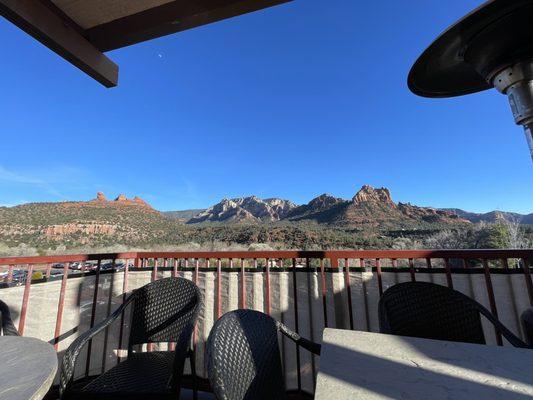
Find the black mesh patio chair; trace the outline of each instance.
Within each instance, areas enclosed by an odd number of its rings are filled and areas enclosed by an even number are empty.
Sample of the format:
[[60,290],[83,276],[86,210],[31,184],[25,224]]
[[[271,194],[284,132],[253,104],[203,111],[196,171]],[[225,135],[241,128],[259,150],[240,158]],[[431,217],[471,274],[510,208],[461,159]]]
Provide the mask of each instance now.
[[[155,281],[136,290],[127,299],[122,306],[112,313],[109,317],[75,339],[64,354],[60,373],[60,385],[59,390],[61,398],[84,399],[179,399],[180,383],[186,357],[190,360],[193,379],[195,381],[194,355],[191,349],[191,337],[202,301],[200,291],[194,283],[182,278],[166,278]],[[88,341],[118,318],[131,302],[133,308],[129,336],[127,359],[86,384],[81,385],[73,381],[76,359]],[[175,351],[134,352],[133,348],[144,343],[176,342]]]
[[18,331],[14,325],[11,318],[11,314],[8,305],[0,300],[0,334],[4,336],[20,336]]
[[286,399],[287,395],[285,388],[280,352],[278,342],[278,331],[314,354],[320,355],[321,346],[303,338],[266,314],[251,310],[236,310],[224,314],[215,324],[212,329],[207,342],[207,365],[209,382],[217,399],[222,400],[247,400]]
[[406,282],[392,286],[384,292],[379,302],[379,320],[381,333],[449,341],[486,344],[481,321],[481,315],[492,323],[513,346],[526,348],[530,347],[502,324],[492,313],[479,303],[462,293],[447,287],[427,282]]

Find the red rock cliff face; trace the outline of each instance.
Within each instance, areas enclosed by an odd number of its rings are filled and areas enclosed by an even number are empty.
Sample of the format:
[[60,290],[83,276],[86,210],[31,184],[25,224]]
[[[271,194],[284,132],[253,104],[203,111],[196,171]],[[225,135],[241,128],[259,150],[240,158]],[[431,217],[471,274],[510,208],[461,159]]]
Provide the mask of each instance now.
[[87,223],[86,224],[80,223],[66,223],[68,224],[55,225],[44,227],[41,232],[46,236],[50,238],[59,238],[65,235],[76,233],[79,233],[87,235],[99,234],[104,235],[111,235],[116,233],[117,229],[116,225],[109,224]]
[[385,188],[374,189],[373,187],[368,185],[364,185],[357,193],[352,200],[355,205],[359,205],[363,203],[371,203],[389,206],[392,208],[396,208],[396,204],[392,200],[389,189]]

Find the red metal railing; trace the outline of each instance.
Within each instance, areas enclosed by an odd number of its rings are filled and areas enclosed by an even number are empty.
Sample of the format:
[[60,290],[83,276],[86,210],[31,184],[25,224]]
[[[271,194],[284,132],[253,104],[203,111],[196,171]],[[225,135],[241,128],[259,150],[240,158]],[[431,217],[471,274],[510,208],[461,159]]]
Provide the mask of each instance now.
[[[403,272],[408,274],[410,280],[416,281],[420,273],[440,273],[445,275],[446,285],[454,288],[454,277],[461,273],[475,273],[483,275],[489,305],[493,314],[498,315],[498,311],[492,279],[495,273],[519,274],[523,276],[529,302],[533,307],[533,287],[530,269],[533,263],[533,250],[412,250],[406,251],[388,250],[372,251],[272,251],[250,252],[139,252],[108,254],[90,254],[35,257],[16,257],[0,258],[0,283],[5,287],[24,284],[18,329],[24,333],[33,284],[61,279],[53,341],[56,350],[63,339],[62,324],[65,302],[65,294],[71,278],[94,276],[94,287],[89,328],[96,323],[96,311],[99,295],[101,276],[108,273],[123,274],[123,282],[121,290],[123,302],[130,287],[128,277],[135,271],[151,271],[151,281],[156,280],[162,272],[168,271],[174,277],[181,271],[190,271],[194,282],[198,283],[200,273],[207,271],[215,274],[214,293],[203,293],[214,298],[214,313],[218,319],[224,311],[222,303],[222,278],[226,272],[235,272],[238,276],[238,307],[253,308],[247,299],[247,275],[259,271],[263,274],[263,310],[270,315],[272,311],[271,275],[277,271],[288,272],[292,277],[292,292],[294,328],[297,332],[311,328],[301,326],[296,272],[311,271],[318,274],[318,288],[324,327],[331,324],[327,303],[329,292],[326,275],[332,271],[342,273],[348,316],[347,327],[354,330],[354,302],[351,288],[353,284],[351,275],[352,271],[369,271],[375,274],[379,296],[386,288],[383,277],[386,273]],[[297,387],[302,390],[300,349],[296,348]],[[92,343],[88,343],[85,374],[90,375]],[[123,344],[124,315],[122,316],[118,344],[119,350]],[[500,332],[495,331],[497,344],[503,344]],[[194,330],[194,345],[198,345],[198,331]],[[111,303],[107,303],[107,315],[111,312]],[[107,331],[104,352],[106,352],[108,332]],[[106,368],[103,360],[102,369]]]

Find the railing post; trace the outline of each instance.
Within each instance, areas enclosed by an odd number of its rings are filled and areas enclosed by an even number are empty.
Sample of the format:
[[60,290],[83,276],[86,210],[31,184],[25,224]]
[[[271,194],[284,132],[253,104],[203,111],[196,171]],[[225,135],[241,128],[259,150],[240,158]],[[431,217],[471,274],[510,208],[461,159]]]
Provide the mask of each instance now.
[[[126,258],[125,263],[123,282],[123,286],[122,291],[123,291],[122,298],[122,304],[126,301],[128,289],[128,284],[129,264],[129,260]],[[120,327],[119,338],[119,342],[117,352],[117,364],[120,363],[120,353],[122,349],[123,337],[125,312],[123,311],[121,314]]]
[[350,329],[353,330],[354,328],[353,311],[352,302],[351,291],[350,280],[349,263],[349,259],[345,257],[344,271],[344,275],[345,285],[347,293],[348,308],[349,316],[349,321]]
[[380,298],[383,294],[382,273],[381,267],[381,263],[379,258],[376,258],[376,268],[378,283],[378,287]]
[[[89,329],[94,328],[96,309],[98,295],[99,283],[101,264],[101,259],[98,259],[97,263],[95,279],[95,285],[93,293],[93,300],[91,308],[91,316]],[[92,343],[92,339],[90,339],[87,346],[87,352],[86,367],[85,376],[87,377],[89,376],[91,359]]]
[[327,307],[327,290],[325,272],[324,263],[324,259],[320,259],[321,284],[322,294],[323,310],[324,322],[324,326],[328,328]]
[[33,272],[33,264],[28,264],[27,269],[26,278],[22,304],[20,317],[19,320],[19,326],[18,330],[21,336],[23,335],[24,331],[28,305],[29,301],[29,297],[31,285],[32,276]]
[[445,264],[445,268],[447,281],[447,284],[449,288],[453,289],[453,283],[451,273],[451,269],[449,263],[449,259],[447,258],[444,259]]
[[54,338],[54,347],[57,351],[58,348],[59,338],[61,330],[62,319],[64,307],[65,295],[67,283],[68,274],[70,263],[65,263],[63,270],[63,274],[58,305],[58,309],[56,319],[56,324]]
[[410,273],[411,281],[414,282],[416,281],[415,271],[414,264],[414,260],[411,258],[409,258],[408,261],[409,265],[409,269]]
[[14,265],[9,265],[8,269],[7,282],[8,284],[12,282],[13,276]]
[[244,264],[244,260],[242,257],[240,260],[240,266],[241,286],[240,298],[241,302],[241,308],[245,309],[247,308],[246,295],[246,277]]
[[[110,285],[107,305],[106,310],[106,314],[105,318],[108,318],[111,313],[111,310],[113,294],[114,285],[116,270],[116,258],[113,258],[111,266]],[[108,346],[109,330],[109,326],[106,326],[104,333],[104,340],[102,360],[101,371],[103,374],[105,371],[106,364],[107,358],[106,360]]]
[[270,293],[270,275],[269,258],[266,258],[265,280],[266,287],[265,294],[266,314],[269,315],[271,314]]
[[157,280],[158,264],[158,258],[154,258],[154,266],[152,272],[152,276],[151,280],[153,281]]
[[[298,304],[298,298],[297,294],[298,292],[297,288],[296,267],[296,260],[294,257],[292,260],[293,290],[294,306],[295,329],[295,333],[299,333],[299,325]],[[302,389],[300,363],[300,349],[298,344],[296,342],[296,350],[297,372],[297,378],[298,390],[300,393]],[[337,267],[338,265],[338,259],[337,261]]]
[[[498,318],[497,306],[496,305],[491,277],[490,270],[487,259],[483,259],[483,265],[486,284],[489,302],[492,314],[497,318]],[[503,345],[501,333],[499,329],[495,327],[494,329],[498,346],[502,346]]]
[[217,260],[217,276],[216,280],[217,284],[216,294],[217,298],[217,319],[221,317],[222,315],[222,302],[221,287],[222,283],[221,276],[221,260],[219,257]]
[[530,269],[528,263],[528,259],[524,258],[522,260],[522,267],[524,274],[525,281],[529,299],[531,307],[532,305],[533,307],[533,285],[532,283]]

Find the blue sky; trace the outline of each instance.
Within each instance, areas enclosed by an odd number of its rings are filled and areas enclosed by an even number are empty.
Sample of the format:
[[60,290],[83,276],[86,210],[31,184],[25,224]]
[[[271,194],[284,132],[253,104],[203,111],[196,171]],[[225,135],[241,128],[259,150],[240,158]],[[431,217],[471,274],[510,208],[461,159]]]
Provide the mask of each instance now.
[[390,187],[394,200],[438,207],[458,207],[474,211],[504,210],[533,213],[533,170],[522,130],[515,126],[505,97],[492,91],[460,98],[435,100],[419,98],[407,91],[406,74],[421,51],[446,27],[481,1],[393,0],[366,3],[350,0],[298,0],[284,5],[111,52],[109,56],[121,66],[119,87],[107,90],[7,22],[0,20],[0,47],[3,53],[0,78],[0,204],[9,205],[32,201],[86,200],[103,190],[110,198],[122,193],[141,196],[161,210],[207,207],[223,198],[255,194],[261,197],[284,197],[303,204],[323,192],[350,199],[362,184]]

